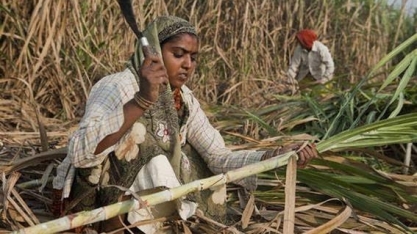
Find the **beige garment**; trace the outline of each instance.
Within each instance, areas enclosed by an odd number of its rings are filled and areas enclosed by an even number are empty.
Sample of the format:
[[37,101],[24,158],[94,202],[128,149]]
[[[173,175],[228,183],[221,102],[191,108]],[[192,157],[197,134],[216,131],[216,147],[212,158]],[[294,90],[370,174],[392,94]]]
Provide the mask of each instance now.
[[[159,187],[173,188],[180,186],[180,182],[176,177],[173,169],[167,157],[163,155],[159,155],[152,158],[140,171],[130,189],[131,191],[136,192],[142,191]],[[181,199],[178,201],[166,202],[159,205],[134,211],[128,213],[128,221],[132,224],[139,221],[152,219],[169,216],[174,214],[176,210],[182,219],[185,220],[193,215],[197,209],[197,205],[196,203]],[[150,234],[157,233],[164,223],[159,222],[155,222],[150,224],[137,227],[145,233]],[[183,160],[186,160],[186,156],[183,154]]]
[[299,45],[297,46],[291,59],[291,60],[288,72],[288,76],[296,79],[299,81],[306,77],[306,75],[310,73],[317,81],[323,84],[329,81],[333,78],[334,67],[334,63],[331,55],[328,48],[319,41],[315,41],[312,47],[312,51],[308,51]]

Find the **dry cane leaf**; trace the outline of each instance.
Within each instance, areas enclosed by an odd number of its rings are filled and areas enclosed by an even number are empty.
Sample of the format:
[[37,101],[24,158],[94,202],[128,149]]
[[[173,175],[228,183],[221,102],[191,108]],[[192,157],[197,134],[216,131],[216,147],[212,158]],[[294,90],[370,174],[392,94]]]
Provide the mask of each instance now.
[[350,206],[346,206],[344,210],[337,216],[336,217],[320,226],[310,230],[310,231],[304,233],[308,234],[323,233],[328,233],[341,225],[350,217],[352,213],[352,209]]
[[184,234],[192,234],[192,232],[189,228],[185,223],[186,222],[182,222],[181,221],[184,232]]
[[64,158],[66,156],[67,152],[67,147],[62,147],[64,148],[54,149],[48,151],[33,155],[29,157],[24,158],[14,161],[12,165],[5,167],[3,170],[4,173],[8,174],[13,171],[18,171],[30,166],[39,164],[40,162],[48,160]]
[[244,229],[248,227],[249,222],[254,210],[255,205],[254,202],[255,198],[253,194],[251,194],[248,202],[243,212],[241,220],[242,224],[242,228]]
[[283,227],[284,233],[294,233],[295,213],[295,202],[296,180],[296,171],[297,165],[296,158],[295,156],[291,156],[287,165],[286,177],[285,194],[285,204],[284,219],[284,223]]
[[13,188],[15,184],[19,178],[21,174],[18,172],[14,172],[10,174],[9,178],[6,179],[6,174],[4,173],[2,173],[2,180],[3,186],[2,188],[4,196],[3,205],[5,210],[7,211],[8,209],[8,205],[9,205],[8,201],[12,192]]

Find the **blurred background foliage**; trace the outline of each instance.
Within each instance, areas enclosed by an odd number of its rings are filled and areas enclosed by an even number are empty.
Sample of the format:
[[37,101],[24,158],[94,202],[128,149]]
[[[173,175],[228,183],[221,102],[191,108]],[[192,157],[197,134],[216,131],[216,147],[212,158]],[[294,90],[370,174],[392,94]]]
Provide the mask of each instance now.
[[[281,93],[280,83],[285,76],[291,54],[295,46],[294,33],[301,28],[311,28],[317,31],[320,40],[329,47],[334,58],[336,66],[334,86],[340,90],[344,90],[361,81],[373,65],[389,52],[416,32],[416,15],[405,15],[405,10],[394,10],[383,1],[318,1],[306,0],[284,1],[208,1],[199,0],[150,1],[133,1],[138,23],[142,26],[158,15],[171,14],[185,18],[195,25],[201,38],[201,52],[198,69],[194,77],[188,84],[202,102],[243,107],[259,106],[265,103],[265,95]],[[1,2],[0,53],[1,98],[12,102],[13,106],[19,107],[23,105],[38,106],[43,117],[68,121],[81,116],[85,101],[91,86],[103,76],[123,69],[133,49],[134,37],[127,26],[115,1],[28,1],[3,1]],[[22,108],[17,108],[17,113],[7,115],[2,124],[9,129],[36,130],[35,126],[28,120],[21,122],[20,118],[15,118]],[[377,82],[385,78],[393,64],[388,62],[371,81]],[[408,47],[393,59],[394,64],[410,52],[412,47]]]

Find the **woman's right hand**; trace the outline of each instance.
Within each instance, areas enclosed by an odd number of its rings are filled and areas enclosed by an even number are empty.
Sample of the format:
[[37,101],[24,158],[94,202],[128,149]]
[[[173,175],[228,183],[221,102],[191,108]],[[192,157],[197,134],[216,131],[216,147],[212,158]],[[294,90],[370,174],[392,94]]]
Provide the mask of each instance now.
[[157,53],[153,53],[149,45],[144,47],[142,47],[145,59],[144,60],[141,67],[139,69],[140,88],[139,95],[145,99],[151,102],[156,102],[161,91],[167,87],[169,81],[167,73],[161,57]]
[[290,151],[297,151],[298,158],[297,163],[298,167],[301,168],[305,168],[308,163],[313,159],[318,157],[318,152],[314,143],[310,143],[306,144],[301,142],[297,143],[294,143],[287,145],[283,147],[278,147],[275,149],[266,151],[262,157],[261,160],[266,160],[279,155],[286,153]]

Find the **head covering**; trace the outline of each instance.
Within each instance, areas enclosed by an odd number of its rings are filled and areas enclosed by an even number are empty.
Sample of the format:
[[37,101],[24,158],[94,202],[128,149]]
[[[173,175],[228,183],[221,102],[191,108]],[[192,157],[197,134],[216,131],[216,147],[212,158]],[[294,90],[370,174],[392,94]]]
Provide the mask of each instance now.
[[317,40],[317,35],[313,30],[305,29],[303,30],[299,30],[301,31],[297,32],[296,36],[301,45],[305,48],[309,50],[311,50],[312,47],[315,40]]
[[178,17],[172,16],[164,16],[157,19],[157,24],[160,24],[159,28],[162,30],[158,32],[159,43],[163,42],[167,39],[175,35],[182,33],[188,33],[197,36],[197,34],[195,28],[187,21]]
[[[188,33],[197,36],[197,34],[194,26],[187,21],[181,18],[174,16],[160,16],[150,23],[143,32],[143,34],[148,40],[150,45],[154,51],[161,55],[161,51],[160,44],[169,38],[178,34],[183,33]],[[135,50],[130,62],[136,70],[140,65],[144,59],[142,48],[141,44],[137,42]]]

